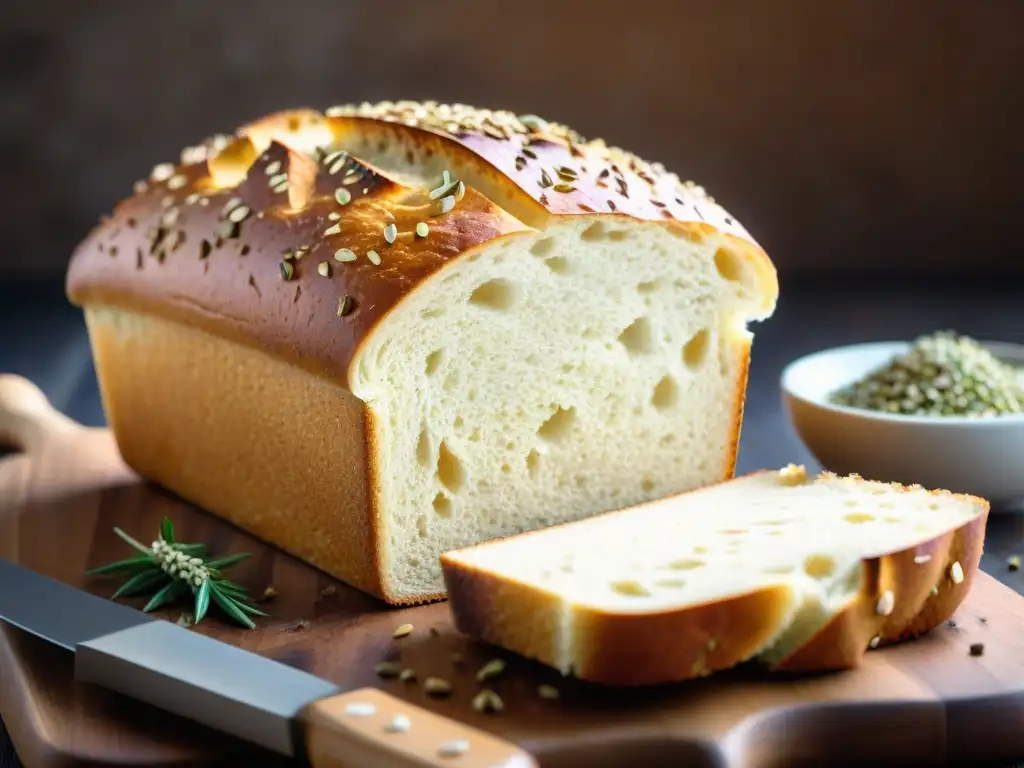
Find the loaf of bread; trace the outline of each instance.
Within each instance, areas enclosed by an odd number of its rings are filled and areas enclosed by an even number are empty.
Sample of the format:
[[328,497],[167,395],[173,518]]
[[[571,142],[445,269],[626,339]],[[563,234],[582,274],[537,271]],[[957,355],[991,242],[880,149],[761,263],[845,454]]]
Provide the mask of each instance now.
[[751,341],[747,323],[772,314],[778,291],[772,262],[743,228],[699,187],[630,154],[536,117],[450,105],[401,102],[279,113],[185,150],[179,164],[162,164],[80,244],[69,267],[67,295],[84,309],[106,413],[124,458],[137,472],[355,586],[400,605],[444,596],[439,554],[472,543],[587,516],[729,478],[734,469]]
[[855,667],[868,649],[925,633],[952,615],[968,591],[982,552],[989,503],[979,498],[824,474],[810,479],[801,467],[791,466],[780,472],[761,472],[666,499],[445,554],[442,560],[452,614],[460,631],[527,656],[580,678],[612,685],[646,685],[690,679],[757,658],[775,669],[808,672]]

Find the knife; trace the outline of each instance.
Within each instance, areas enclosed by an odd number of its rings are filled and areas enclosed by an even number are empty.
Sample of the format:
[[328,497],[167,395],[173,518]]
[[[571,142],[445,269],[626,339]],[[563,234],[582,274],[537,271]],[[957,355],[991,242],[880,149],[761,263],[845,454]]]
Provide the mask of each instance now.
[[347,768],[456,766],[460,768],[537,768],[532,756],[514,744],[369,687],[345,691],[326,680],[80,590],[0,558],[0,620],[75,653],[74,679],[112,690],[318,768]]

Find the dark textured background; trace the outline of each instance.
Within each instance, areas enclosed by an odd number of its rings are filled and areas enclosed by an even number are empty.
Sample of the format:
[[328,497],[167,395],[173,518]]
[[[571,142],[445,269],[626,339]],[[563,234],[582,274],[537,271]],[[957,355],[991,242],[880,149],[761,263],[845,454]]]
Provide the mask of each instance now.
[[703,183],[753,231],[783,270],[1022,271],[1019,180],[1024,174],[1024,6],[1019,0],[662,0],[522,0],[510,2],[290,0],[118,2],[111,0],[8,0],[0,3],[0,144],[5,192],[0,211],[0,273],[62,273],[71,248],[91,224],[159,160],[173,159],[185,144],[281,107],[368,99],[435,98],[537,113],[624,146]]

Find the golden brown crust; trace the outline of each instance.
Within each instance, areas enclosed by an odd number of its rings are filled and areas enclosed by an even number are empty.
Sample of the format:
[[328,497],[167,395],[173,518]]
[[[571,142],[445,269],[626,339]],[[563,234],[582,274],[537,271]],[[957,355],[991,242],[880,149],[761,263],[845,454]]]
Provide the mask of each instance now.
[[[301,209],[291,209],[285,184],[270,185],[298,159],[284,144],[274,142],[258,157],[238,186],[216,190],[206,162],[180,166],[116,208],[113,216],[96,227],[74,253],[67,278],[68,295],[75,304],[115,306],[192,325],[228,339],[268,350],[278,357],[345,384],[349,364],[359,344],[390,309],[424,279],[452,259],[495,237],[526,229],[470,188],[453,211],[443,215],[424,190],[407,189],[354,159],[332,174],[333,163],[322,160],[308,203]],[[335,252],[349,248],[357,258],[348,262],[337,261]],[[398,229],[394,243],[387,242],[385,228],[391,222]],[[341,206],[334,196],[340,187],[352,198]],[[430,227],[426,238],[415,234],[420,221]],[[347,296],[351,305],[339,316],[339,303]],[[371,250],[379,254],[379,266],[367,257]],[[327,277],[319,272],[321,262],[326,264]]]
[[[453,619],[459,631],[554,666],[562,663],[557,645],[566,610],[572,613],[572,672],[582,679],[611,685],[630,686],[680,681],[734,666],[758,654],[781,631],[796,608],[797,598],[787,586],[775,585],[710,603],[651,613],[618,613],[581,605],[566,606],[557,594],[495,575],[463,561],[455,551],[441,558]],[[778,671],[815,672],[856,667],[876,636],[876,645],[922,635],[950,617],[964,600],[980,561],[989,503],[977,497],[955,495],[980,507],[982,512],[959,527],[918,545],[861,561],[862,575],[858,596],[799,647],[772,666]],[[892,592],[892,612],[884,616],[879,604],[886,592]],[[959,563],[964,578],[956,584],[950,574],[954,563]],[[936,497],[954,495],[944,491],[932,491]],[[830,473],[822,473],[818,481],[831,479]],[[543,531],[526,533],[521,536],[541,535]],[[627,514],[627,509],[607,514]],[[892,484],[905,491],[916,490]]]

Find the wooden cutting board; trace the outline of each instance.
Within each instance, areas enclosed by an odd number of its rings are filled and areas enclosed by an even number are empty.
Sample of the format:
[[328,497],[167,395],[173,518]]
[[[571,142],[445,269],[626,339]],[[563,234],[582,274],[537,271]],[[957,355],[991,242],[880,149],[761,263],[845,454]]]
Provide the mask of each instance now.
[[[175,521],[181,541],[204,541],[216,555],[247,551],[254,555],[231,573],[259,596],[271,585],[279,595],[264,606],[273,615],[252,631],[237,629],[212,616],[195,629],[347,686],[378,685],[398,696],[519,743],[545,766],[727,765],[731,766],[825,764],[919,765],[949,762],[1013,761],[1024,756],[1024,598],[982,574],[954,621],[915,641],[870,653],[862,667],[852,672],[793,678],[766,675],[751,667],[685,684],[638,690],[610,690],[561,678],[549,669],[458,636],[450,626],[446,603],[396,610],[347,587],[135,476],[121,461],[109,430],[84,428],[55,412],[35,387],[21,379],[0,376],[0,440],[21,446],[23,453],[0,460],[0,556],[102,595],[111,594],[112,582],[82,577],[83,570],[131,554],[110,530],[116,524],[143,541],[154,539],[163,515]],[[11,629],[0,629],[0,714],[28,768],[106,764],[177,765],[210,762],[233,764],[255,757],[244,745],[118,696],[72,682],[71,656]],[[496,655],[508,659],[508,668],[492,685],[506,703],[501,714],[476,714],[469,703],[479,688],[474,671]],[[432,700],[417,682],[383,681],[372,672],[375,663],[392,658],[415,670],[420,682],[429,674],[450,679],[455,689],[448,699]],[[556,685],[560,699],[542,700],[535,691],[540,683]],[[412,623],[414,634],[398,641],[391,637],[395,626]],[[982,656],[968,654],[972,643],[984,643]],[[162,614],[175,621],[180,610]]]

